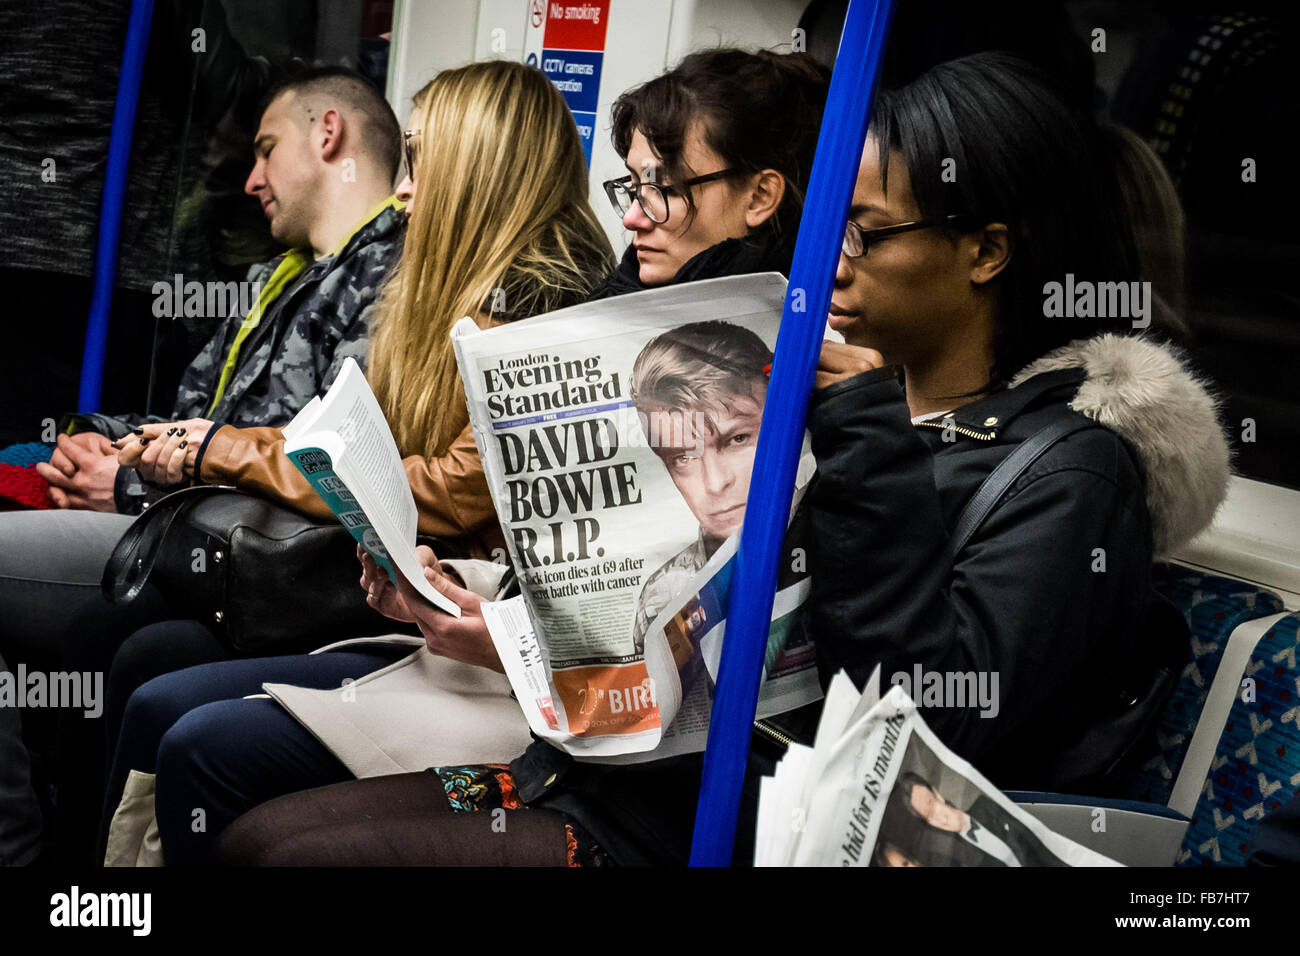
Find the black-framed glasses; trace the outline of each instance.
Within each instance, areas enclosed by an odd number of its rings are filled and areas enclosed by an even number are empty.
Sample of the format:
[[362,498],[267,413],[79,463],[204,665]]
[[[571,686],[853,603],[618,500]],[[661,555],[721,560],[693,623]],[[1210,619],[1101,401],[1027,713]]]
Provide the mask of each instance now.
[[413,182],[415,181],[414,164],[415,156],[422,129],[411,129],[403,132],[403,151],[407,177]]
[[875,229],[867,229],[851,220],[847,221],[842,244],[843,254],[851,258],[855,258],[865,255],[873,242],[916,230],[948,226],[970,218],[959,214],[955,214],[939,219],[914,221]]
[[728,177],[736,173],[737,169],[729,168],[689,179],[677,185],[664,185],[652,182],[632,183],[631,175],[618,179],[606,181],[603,185],[605,192],[620,217],[626,214],[635,200],[649,219],[657,224],[665,224],[669,216],[668,197],[682,194],[683,189]]

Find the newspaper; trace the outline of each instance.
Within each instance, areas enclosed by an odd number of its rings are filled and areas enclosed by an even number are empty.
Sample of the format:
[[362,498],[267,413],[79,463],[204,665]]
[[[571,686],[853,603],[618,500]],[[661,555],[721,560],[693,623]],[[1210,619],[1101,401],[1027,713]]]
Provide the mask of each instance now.
[[355,360],[348,358],[325,398],[315,397],[283,428],[285,453],[352,535],[375,559],[395,583],[400,572],[419,592],[438,608],[459,618],[461,609],[426,580],[415,552],[418,512],[396,444],[380,407]]
[[[467,319],[452,332],[475,437],[521,587],[521,598],[483,607],[489,630],[534,734],[581,758],[635,762],[704,748],[741,517],[744,511],[770,364],[785,295],[785,279],[771,273],[711,280],[594,302],[484,332]],[[813,650],[790,625],[808,592],[806,562],[792,530],[779,576],[759,706],[759,716],[780,712],[820,697]],[[815,468],[806,437],[795,490],[799,495]]]
[[836,676],[827,693],[821,721],[813,747],[793,743],[771,777],[762,779],[756,833],[755,866],[1116,866],[1120,864],[1054,832],[1012,802],[975,769],[942,744],[918,714],[914,702],[899,685],[879,698],[879,668],[861,695],[843,672]]

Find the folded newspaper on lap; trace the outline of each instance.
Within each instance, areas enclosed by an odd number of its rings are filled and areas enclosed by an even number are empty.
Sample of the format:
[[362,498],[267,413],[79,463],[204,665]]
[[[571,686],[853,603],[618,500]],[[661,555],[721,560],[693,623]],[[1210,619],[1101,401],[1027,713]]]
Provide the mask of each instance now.
[[358,364],[349,358],[325,397],[314,397],[283,430],[286,454],[358,542],[373,556],[395,583],[399,572],[428,600],[442,610],[459,618],[460,608],[426,581],[415,552],[418,514],[402,462],[386,420]]
[[756,838],[755,866],[1116,866],[1120,864],[1054,832],[1013,803],[977,771],[941,743],[918,714],[906,691],[895,685],[883,699],[879,698],[879,668],[861,695],[842,671],[830,685],[814,747],[793,744],[772,775],[761,781]]
[[[598,301],[485,331],[466,319],[452,333],[475,436],[521,586],[522,598],[483,607],[494,642],[534,734],[581,758],[630,763],[704,749],[739,529],[746,503],[770,365],[785,294],[785,279],[771,273],[698,282]],[[778,580],[758,716],[782,712],[820,697],[813,648],[791,624],[810,587],[804,555],[792,526]],[[806,439],[797,479],[796,499],[815,469]]]

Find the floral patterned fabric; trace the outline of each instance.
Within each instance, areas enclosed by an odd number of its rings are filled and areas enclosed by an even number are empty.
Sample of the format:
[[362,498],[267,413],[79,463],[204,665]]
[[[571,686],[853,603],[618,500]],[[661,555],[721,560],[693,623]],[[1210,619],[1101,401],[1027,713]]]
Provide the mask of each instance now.
[[[478,766],[446,767],[433,768],[443,785],[451,810],[458,812],[490,811],[500,808],[510,811],[528,809],[519,799],[513,778],[504,764]],[[605,853],[588,833],[576,823],[567,820],[564,825],[566,844],[566,865],[572,867],[607,866],[610,861]]]

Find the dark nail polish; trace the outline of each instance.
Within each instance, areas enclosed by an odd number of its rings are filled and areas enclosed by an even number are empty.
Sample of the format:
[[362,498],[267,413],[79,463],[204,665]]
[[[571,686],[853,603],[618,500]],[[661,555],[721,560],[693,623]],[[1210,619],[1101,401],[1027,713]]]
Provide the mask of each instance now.
[[140,438],[140,442],[141,446],[146,445],[150,442],[150,438],[146,437],[146,438]]
[[177,427],[173,427],[168,430],[166,434],[170,436],[174,435],[177,431]]
[[183,435],[186,433],[186,429],[183,427],[177,431],[177,435]]
[[179,444],[179,448],[183,449],[187,447],[187,440],[182,440]]
[[143,435],[143,429],[141,428],[137,428],[133,430],[133,434],[139,435]]

